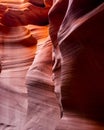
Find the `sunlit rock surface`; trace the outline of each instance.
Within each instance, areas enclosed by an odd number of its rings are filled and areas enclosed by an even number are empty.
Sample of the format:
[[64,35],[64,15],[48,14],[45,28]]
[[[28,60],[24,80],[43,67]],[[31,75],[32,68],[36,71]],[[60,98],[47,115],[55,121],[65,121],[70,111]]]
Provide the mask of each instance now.
[[59,120],[60,114],[60,112],[58,104],[56,97],[54,93],[54,89],[52,79],[52,44],[49,38],[44,42],[44,44],[43,45],[37,53],[32,65],[31,65],[27,74],[27,78],[26,82],[28,90],[28,104],[29,102],[28,109],[28,116],[27,120],[26,129],[29,129],[47,130],[45,129],[54,130]]
[[[26,81],[28,96],[28,110],[26,122],[24,129],[26,130],[30,129],[31,130],[36,130],[34,129],[41,130],[54,130],[56,126],[58,123],[60,116],[60,111],[59,107],[58,102],[54,93],[54,88],[52,78],[52,43],[49,37],[46,37],[46,35],[48,36],[48,30],[44,29],[47,27],[34,28],[34,26],[28,26],[32,32],[33,36],[35,37],[35,36],[39,39],[38,42],[36,53],[35,53],[36,55],[33,62],[28,71],[26,77]],[[35,32],[39,32],[39,34],[37,36],[37,33]],[[40,33],[43,35],[39,35]],[[45,33],[46,31],[47,33]]]
[[[38,26],[41,25],[47,25],[48,21],[48,17],[47,15],[49,8],[49,4],[46,2],[44,6],[48,6],[47,8],[31,4],[32,3],[20,3],[22,4],[16,3],[16,4],[11,1],[8,3],[5,1],[1,1],[0,6],[0,11],[2,11],[0,15],[0,56],[0,71],[1,69],[0,78],[0,130],[18,130],[29,129],[33,130],[37,129],[37,130],[41,129],[43,130],[50,129],[54,130],[56,122],[55,119],[59,118],[59,109],[57,101],[55,95],[53,91],[52,72],[52,45],[50,39],[46,40],[48,36],[48,26]],[[19,15],[23,11],[24,16]],[[41,53],[42,47],[45,51]],[[30,25],[32,20],[34,25]],[[35,58],[35,56],[38,57],[39,58]],[[31,10],[31,13],[28,11]],[[29,17],[27,16],[29,13]],[[34,62],[38,62],[37,64]],[[39,66],[38,68],[38,64],[40,64]],[[33,72],[30,71],[33,70]],[[50,125],[53,124],[53,126]],[[35,15],[36,12],[36,17]],[[38,85],[37,83],[38,80]]]
[[37,42],[35,38],[33,38],[29,30],[23,27],[10,28],[4,27],[2,25],[0,32],[1,30],[0,39],[0,58],[1,64],[0,83],[0,113],[0,123],[2,123],[0,127],[2,129],[3,126],[12,129],[17,130],[21,129],[22,125],[23,125],[27,110],[27,92],[25,82],[25,77],[28,69],[32,62],[34,58],[36,47]]
[[104,65],[103,58],[104,60],[103,52],[104,54],[103,45],[104,41],[103,37],[104,31],[104,5],[103,0],[65,0],[42,0],[21,0],[17,1],[9,0],[0,0],[0,130],[104,130],[104,116],[103,111],[104,107],[103,94],[104,88],[103,90],[104,82],[103,84]]
[[25,2],[26,1],[22,2],[24,1],[20,2],[22,1],[11,2],[11,1],[7,3],[7,2],[4,1],[0,3],[0,20],[1,24],[8,26],[8,27],[17,26],[32,24],[40,25],[44,25],[48,24],[48,16],[47,18],[48,12],[50,7],[49,6],[45,6],[45,5],[44,3],[44,7],[42,7],[34,3],[34,4],[31,3],[27,1]]

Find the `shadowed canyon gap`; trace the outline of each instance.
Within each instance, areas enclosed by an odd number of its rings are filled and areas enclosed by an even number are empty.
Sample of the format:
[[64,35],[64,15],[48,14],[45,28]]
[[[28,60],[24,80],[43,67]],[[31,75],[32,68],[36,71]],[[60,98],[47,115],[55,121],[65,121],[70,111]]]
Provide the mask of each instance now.
[[104,47],[104,4],[103,0],[32,0],[0,0],[0,130],[104,130],[104,100],[103,102],[104,96]]

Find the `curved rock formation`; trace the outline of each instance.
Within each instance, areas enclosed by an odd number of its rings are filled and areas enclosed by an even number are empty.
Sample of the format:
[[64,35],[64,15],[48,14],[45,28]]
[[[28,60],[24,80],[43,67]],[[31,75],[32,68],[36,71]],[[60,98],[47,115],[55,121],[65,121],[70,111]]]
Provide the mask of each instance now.
[[54,91],[52,79],[52,44],[49,38],[43,43],[43,45],[38,51],[33,63],[30,68],[27,74],[27,78],[26,82],[28,90],[28,99],[29,97],[28,104],[29,102],[28,111],[27,124],[25,128],[26,130],[28,129],[47,130],[54,130],[59,120],[59,112],[60,112],[58,104]]
[[[30,3],[16,3],[12,1],[7,2],[3,0],[1,4],[0,2],[0,64],[0,72],[1,70],[0,77],[0,116],[0,130],[6,129],[15,130],[21,130],[25,129],[24,127],[27,116],[29,118],[27,114],[28,100],[27,90],[26,83],[26,78],[27,72],[33,61],[37,52],[36,52],[41,46],[48,35],[48,27],[46,26],[43,27],[42,25],[47,24],[48,22],[48,13],[49,7],[45,8],[37,6],[38,5],[33,5]],[[28,25],[33,22],[31,21],[35,21],[32,23],[36,24],[41,25],[41,26],[36,26]],[[29,114],[31,114],[30,109],[29,110]],[[29,10],[31,10],[31,13],[29,13]],[[22,14],[22,12],[24,16],[18,14]],[[40,17],[44,19],[42,21]],[[30,107],[30,101],[29,103],[29,109]],[[34,13],[35,10],[36,16]],[[29,17],[26,15],[30,15]],[[28,26],[24,26],[22,25],[26,25]],[[34,18],[32,17],[35,16]],[[36,109],[35,110],[38,112]]]
[[39,25],[44,25],[48,24],[48,12],[50,7],[48,6],[43,7],[39,6],[38,7],[35,3],[33,6],[33,4],[29,2],[25,2],[19,3],[18,4],[10,2],[8,3],[2,3],[4,2],[0,3],[0,13],[1,11],[0,19],[0,23],[1,23],[6,26],[11,27],[19,26],[24,25],[32,24]]
[[103,37],[104,31],[104,4],[103,0],[34,0],[25,0],[15,1],[1,0],[0,3],[0,130],[64,130],[104,130],[104,116],[103,112],[104,106],[103,96],[104,86],[103,80],[104,66],[103,46],[104,41]]
[[35,38],[33,38],[30,32],[30,31],[23,27],[8,28],[4,26],[3,25],[0,29],[1,32],[0,37],[0,48],[1,64],[0,83],[0,123],[2,123],[2,125],[0,125],[0,129],[2,130],[4,126],[5,129],[11,128],[9,129],[13,130],[17,130],[22,129],[26,117],[27,107],[27,91],[24,81],[25,83],[25,77],[28,69],[30,65],[31,65],[34,58],[36,47],[37,42]]
[[[103,74],[104,70],[103,65],[103,45],[104,39],[103,41],[104,25],[103,26],[104,18],[104,5],[103,1],[87,1],[89,0],[81,1],[82,0],[76,1],[77,0],[68,1],[68,6],[63,7],[68,10],[64,13],[62,6],[65,2],[64,0],[60,1],[56,1],[51,9],[49,14],[50,22],[50,35],[53,43],[54,49],[54,59],[55,57],[53,69],[54,75],[55,91],[58,96],[61,107],[63,114],[61,121],[56,129],[59,130],[69,130],[73,129],[76,130],[83,129],[87,130],[91,129],[97,129],[102,130],[104,127],[99,125],[99,122],[104,122],[103,108],[104,110],[104,103],[102,99],[104,98],[103,93]],[[54,16],[55,12],[58,19],[56,24]],[[57,12],[62,12],[61,15]]]

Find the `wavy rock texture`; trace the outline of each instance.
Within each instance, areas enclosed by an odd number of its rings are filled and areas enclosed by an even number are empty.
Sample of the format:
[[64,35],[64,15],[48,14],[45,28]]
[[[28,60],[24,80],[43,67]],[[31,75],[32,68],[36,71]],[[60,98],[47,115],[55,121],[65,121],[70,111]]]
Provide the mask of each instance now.
[[[54,130],[56,123],[55,119],[59,118],[59,109],[56,97],[53,91],[53,84],[51,76],[52,74],[51,68],[52,66],[52,45],[50,39],[46,40],[48,36],[48,26],[42,26],[47,24],[49,22],[47,21],[48,17],[47,15],[49,8],[49,3],[45,2],[46,7],[37,6],[30,3],[26,3],[16,4],[11,1],[7,3],[3,1],[0,5],[0,11],[2,11],[0,15],[0,62],[1,64],[0,71],[1,69],[0,78],[0,130],[24,130],[22,129],[29,130],[27,129],[36,130],[45,130],[47,129]],[[32,23],[36,25],[28,25]],[[41,26],[35,26],[40,24]],[[26,25],[28,26],[22,26]],[[29,13],[29,18],[28,16]]]
[[[37,38],[38,38],[38,44],[36,53],[35,53],[36,55],[33,62],[28,71],[26,77],[26,83],[28,91],[28,111],[26,123],[24,130],[29,130],[27,129],[34,130],[54,130],[56,126],[58,123],[60,116],[60,111],[59,107],[58,102],[54,93],[54,90],[52,78],[52,43],[50,39],[50,37],[46,37],[46,35],[44,36],[45,33],[43,32],[46,32],[45,27],[40,27],[40,31],[39,30],[39,28],[35,29],[37,28],[33,26],[28,26],[32,32],[33,36]],[[42,35],[39,35],[40,33],[41,32]],[[35,33],[37,32],[39,32],[39,33]],[[47,33],[48,35],[48,32]]]
[[40,49],[35,58],[33,63],[30,68],[27,74],[27,84],[29,101],[28,112],[28,116],[26,130],[29,129],[47,130],[54,130],[59,120],[60,111],[56,97],[54,93],[54,91],[52,79],[52,73],[51,69],[52,65],[52,58],[51,60],[52,54],[52,44],[50,40],[51,39],[47,39],[43,46]]
[[103,0],[39,0],[23,0],[17,1],[9,0],[1,0],[0,3],[0,130],[104,130],[104,113],[103,115],[104,104],[103,97],[104,85],[103,81],[104,65],[103,46],[104,41],[103,37],[104,31],[104,4]]
[[[104,85],[103,80],[104,80],[103,75],[104,71],[103,64],[104,64],[103,59],[103,48],[104,38],[103,40],[104,26],[103,24],[104,20],[104,5],[103,1],[91,1],[87,0],[81,1],[82,0],[77,1],[75,0],[67,1],[62,0],[60,1],[56,0],[54,4],[49,13],[50,25],[50,35],[53,43],[54,49],[54,64],[53,69],[54,77],[55,91],[58,97],[63,114],[59,124],[56,129],[59,130],[90,130],[94,129],[100,130],[104,129],[103,125],[98,124],[104,121],[104,116],[103,111],[104,107],[103,94],[104,89],[103,88]],[[61,15],[57,12],[61,12]],[[59,19],[55,19],[56,16]],[[66,7],[65,5],[66,1]],[[68,7],[67,5],[68,2]],[[63,6],[64,3],[64,7]]]
[[45,6],[44,4],[44,7],[38,6],[35,4],[33,4],[29,2],[21,2],[21,0],[19,4],[19,2],[15,3],[11,2],[11,1],[8,3],[4,1],[1,3],[0,4],[0,16],[1,16],[0,20],[1,24],[5,25],[9,27],[13,27],[18,26],[31,24],[40,25],[44,25],[48,24],[48,16],[47,18],[48,12],[50,7],[49,6]]
[[34,58],[36,47],[37,42],[35,38],[33,38],[30,32],[30,31],[23,27],[8,28],[3,26],[0,29],[1,33],[0,38],[0,48],[1,64],[0,83],[0,114],[0,124],[1,122],[0,128],[1,130],[5,128],[6,129],[17,130],[21,129],[21,128],[24,123],[27,110],[27,91],[25,83],[25,77],[28,69],[30,65],[31,65]]

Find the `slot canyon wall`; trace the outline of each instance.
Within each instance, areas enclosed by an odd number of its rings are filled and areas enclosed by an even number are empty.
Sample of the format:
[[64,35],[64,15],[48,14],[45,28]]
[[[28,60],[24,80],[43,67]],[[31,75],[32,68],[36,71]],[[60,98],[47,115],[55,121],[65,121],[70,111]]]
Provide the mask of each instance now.
[[104,130],[104,92],[104,35],[104,4],[103,0],[14,0],[0,0],[0,130]]

